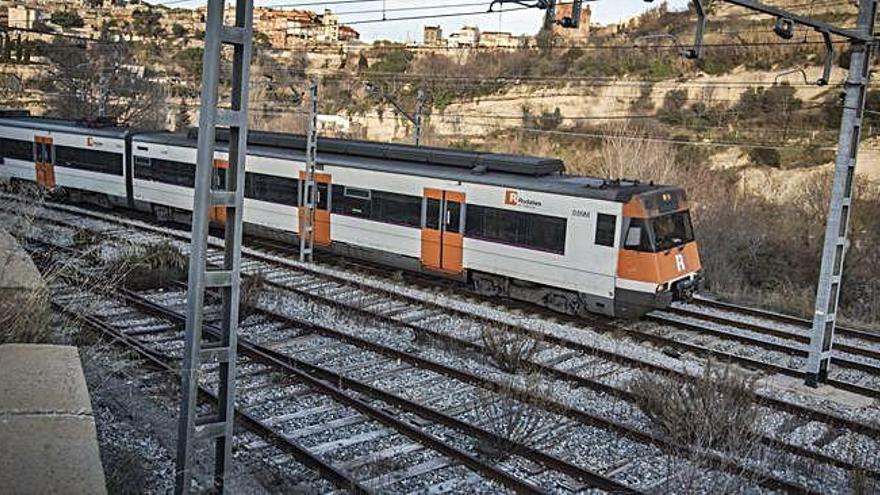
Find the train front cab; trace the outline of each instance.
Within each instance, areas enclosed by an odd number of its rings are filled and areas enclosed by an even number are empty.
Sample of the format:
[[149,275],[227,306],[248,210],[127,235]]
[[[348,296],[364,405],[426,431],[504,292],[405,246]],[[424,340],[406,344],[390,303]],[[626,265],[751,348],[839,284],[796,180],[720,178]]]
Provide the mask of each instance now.
[[680,189],[666,189],[633,197],[623,207],[623,240],[618,258],[617,279],[615,294],[615,316],[627,318],[637,318],[654,309],[668,307],[673,300],[689,300],[702,284],[701,263],[684,191]]

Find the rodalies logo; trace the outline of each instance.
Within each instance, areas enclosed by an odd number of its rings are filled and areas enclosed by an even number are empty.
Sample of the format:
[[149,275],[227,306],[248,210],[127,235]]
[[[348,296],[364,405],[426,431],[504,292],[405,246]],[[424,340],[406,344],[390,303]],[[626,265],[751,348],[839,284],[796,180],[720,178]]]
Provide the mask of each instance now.
[[505,194],[505,198],[504,203],[510,206],[517,206],[531,208],[541,207],[543,202],[523,197],[516,191],[507,190]]

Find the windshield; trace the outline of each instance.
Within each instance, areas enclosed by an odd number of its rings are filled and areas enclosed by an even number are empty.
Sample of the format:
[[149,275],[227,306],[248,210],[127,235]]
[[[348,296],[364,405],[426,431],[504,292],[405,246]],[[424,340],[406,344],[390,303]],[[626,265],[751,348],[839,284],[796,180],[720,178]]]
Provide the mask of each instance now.
[[651,252],[665,251],[674,247],[683,245],[694,240],[692,227],[689,212],[683,211],[649,219],[631,219],[625,240],[624,247],[628,249]]
[[679,212],[655,218],[649,221],[653,228],[655,246],[657,251],[663,251],[693,241],[693,235],[690,217],[688,212]]

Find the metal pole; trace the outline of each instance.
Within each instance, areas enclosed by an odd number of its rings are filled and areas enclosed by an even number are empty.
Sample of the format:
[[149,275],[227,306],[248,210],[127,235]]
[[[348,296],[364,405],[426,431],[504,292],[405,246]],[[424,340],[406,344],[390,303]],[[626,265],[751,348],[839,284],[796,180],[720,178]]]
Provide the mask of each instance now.
[[423,109],[425,101],[425,92],[423,88],[419,88],[417,95],[417,103],[414,121],[415,127],[415,145],[420,147],[422,132],[422,117]]
[[877,4],[877,0],[860,0],[857,31],[863,39],[851,40],[851,57],[846,89],[832,189],[832,195],[827,219],[825,236],[805,381],[807,385],[815,387],[827,379],[838,309],[845,252],[849,246],[847,238],[855,173],[867,90],[870,74],[872,43],[866,42],[864,38],[873,38]]
[[303,182],[301,207],[304,211],[300,215],[300,262],[313,261],[317,199],[318,194],[316,177],[317,163],[317,138],[318,130],[317,126],[318,106],[318,82],[316,78],[310,85],[310,102],[309,125],[307,140],[306,159],[306,169]]
[[[195,178],[184,356],[182,370],[182,400],[179,420],[176,483],[174,491],[178,494],[190,492],[194,470],[194,445],[197,440],[214,441],[214,491],[225,492],[227,477],[231,471],[234,416],[234,391],[240,285],[240,253],[242,234],[242,215],[247,135],[247,112],[249,69],[252,50],[252,0],[236,0],[234,25],[224,25],[224,0],[208,0],[196,171]],[[206,414],[196,415],[197,393],[201,366],[217,361],[219,369],[218,405]],[[202,342],[205,291],[210,288],[218,289],[222,295],[222,336],[220,342]],[[209,212],[213,209],[225,212],[224,257],[220,270],[207,270],[207,255],[209,227]],[[231,110],[217,109],[222,44],[233,46]],[[229,127],[230,137],[225,182],[216,189],[211,188],[215,165],[215,131],[217,126]]]

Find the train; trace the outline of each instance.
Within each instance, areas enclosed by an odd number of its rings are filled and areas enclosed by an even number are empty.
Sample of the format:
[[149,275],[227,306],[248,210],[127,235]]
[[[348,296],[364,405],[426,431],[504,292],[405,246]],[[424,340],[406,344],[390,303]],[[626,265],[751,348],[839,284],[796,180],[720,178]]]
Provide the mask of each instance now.
[[[480,295],[524,301],[570,315],[596,314],[633,319],[678,300],[689,300],[702,287],[701,261],[684,189],[630,180],[614,180],[566,174],[563,162],[557,159],[340,139],[318,139],[318,192],[314,236],[316,250],[464,284]],[[14,114],[0,116],[0,179],[5,183],[31,183],[74,201],[146,212],[165,222],[191,222],[198,129],[184,133],[148,132],[76,121]],[[296,242],[303,199],[306,137],[289,134],[251,131],[248,136],[243,217],[248,234]],[[223,180],[228,155],[228,133],[218,132],[214,168],[215,182]],[[211,211],[211,219],[222,224],[226,210]]]

